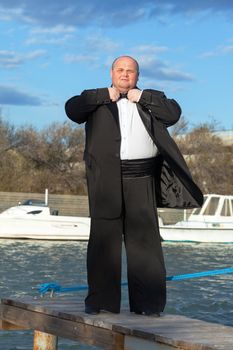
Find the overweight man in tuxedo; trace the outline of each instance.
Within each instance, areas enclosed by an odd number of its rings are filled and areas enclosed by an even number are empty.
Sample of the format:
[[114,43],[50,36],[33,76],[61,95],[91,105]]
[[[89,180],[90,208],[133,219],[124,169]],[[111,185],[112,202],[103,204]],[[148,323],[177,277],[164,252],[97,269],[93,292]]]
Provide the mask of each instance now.
[[129,301],[130,311],[137,314],[150,315],[159,315],[164,309],[166,301],[166,274],[161,244],[157,214],[157,207],[190,208],[202,205],[203,197],[201,192],[194,182],[179,149],[167,131],[167,127],[173,125],[179,120],[181,109],[175,100],[167,98],[164,93],[157,90],[140,90],[137,86],[139,75],[139,66],[136,60],[129,56],[121,56],[114,60],[110,73],[112,81],[111,87],[84,90],[80,95],[73,97],[66,102],[65,109],[68,117],[76,123],[85,123],[86,139],[84,155],[86,168],[91,224],[87,253],[88,294],[85,300],[85,312],[91,314],[97,314],[103,310],[119,314],[121,297],[121,266],[122,236],[126,247]]

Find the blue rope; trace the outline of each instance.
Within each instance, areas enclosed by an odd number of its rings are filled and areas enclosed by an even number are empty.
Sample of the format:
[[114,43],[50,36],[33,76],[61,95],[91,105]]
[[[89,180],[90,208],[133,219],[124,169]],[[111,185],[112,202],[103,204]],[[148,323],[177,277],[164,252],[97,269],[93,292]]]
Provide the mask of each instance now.
[[170,276],[165,279],[168,281],[173,281],[187,279],[204,277],[209,276],[224,274],[233,273],[233,267],[228,268],[215,270],[212,270],[200,272],[194,273],[177,275],[173,276]]
[[[168,281],[174,281],[188,279],[197,278],[216,275],[224,274],[233,273],[233,267],[228,268],[215,270],[212,270],[194,273],[177,275],[173,276],[169,276],[165,279]],[[46,292],[50,292],[52,296],[54,292],[58,292],[62,292],[60,293],[75,291],[80,291],[88,289],[88,285],[82,285],[67,287],[63,287],[56,283],[43,283],[39,288],[39,293],[43,296]],[[124,282],[120,285],[125,286],[126,286],[128,282]]]

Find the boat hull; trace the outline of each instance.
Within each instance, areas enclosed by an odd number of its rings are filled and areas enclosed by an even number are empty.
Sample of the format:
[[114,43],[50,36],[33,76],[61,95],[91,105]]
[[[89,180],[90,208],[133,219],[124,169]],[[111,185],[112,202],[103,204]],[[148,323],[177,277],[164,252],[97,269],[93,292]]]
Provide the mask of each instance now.
[[52,240],[88,240],[90,231],[90,218],[81,217],[79,218],[67,218],[59,217],[55,216],[53,219],[52,215],[50,219],[44,218],[42,220],[38,218],[31,219],[19,218],[1,218],[0,233],[0,238],[15,239],[29,239]]
[[174,225],[161,225],[160,228],[160,234],[163,240],[163,241],[180,242],[185,242],[220,243],[233,243],[233,228],[224,228],[216,227],[206,228],[202,227],[196,228],[190,227],[186,228],[182,227],[178,227]]

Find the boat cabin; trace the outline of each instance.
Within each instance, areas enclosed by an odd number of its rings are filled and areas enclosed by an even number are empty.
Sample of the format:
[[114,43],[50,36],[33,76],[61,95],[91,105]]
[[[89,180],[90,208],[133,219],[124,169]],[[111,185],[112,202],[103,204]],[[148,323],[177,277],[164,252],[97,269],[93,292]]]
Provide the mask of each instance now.
[[195,221],[199,221],[200,217],[200,216],[211,219],[212,221],[213,217],[217,220],[217,218],[226,220],[232,220],[233,214],[233,196],[220,195],[214,194],[208,194],[204,196],[204,203],[202,207],[194,209],[190,217],[189,216],[189,220]]

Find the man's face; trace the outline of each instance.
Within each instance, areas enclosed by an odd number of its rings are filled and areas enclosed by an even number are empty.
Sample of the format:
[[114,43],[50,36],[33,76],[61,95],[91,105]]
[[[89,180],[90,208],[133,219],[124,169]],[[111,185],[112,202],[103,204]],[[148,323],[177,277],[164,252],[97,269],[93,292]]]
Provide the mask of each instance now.
[[111,71],[112,84],[119,92],[124,93],[135,87],[138,80],[138,75],[137,66],[135,62],[131,59],[127,57],[122,57],[124,58],[119,58],[115,63],[113,68]]

